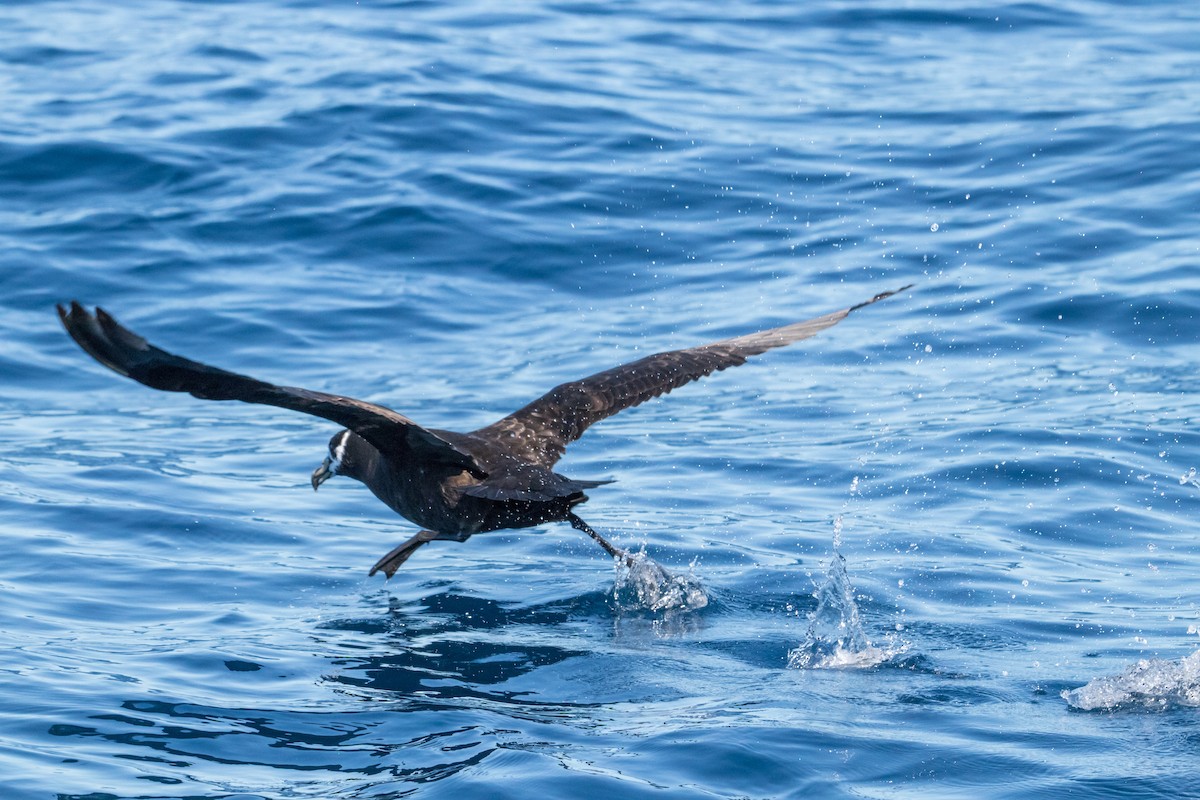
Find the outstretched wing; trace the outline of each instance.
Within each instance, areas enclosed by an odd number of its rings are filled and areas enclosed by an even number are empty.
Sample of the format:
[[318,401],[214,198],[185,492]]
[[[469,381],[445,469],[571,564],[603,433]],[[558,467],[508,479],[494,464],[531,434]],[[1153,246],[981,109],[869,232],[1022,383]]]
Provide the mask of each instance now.
[[853,311],[908,289],[911,285],[882,293],[862,303],[809,320],[691,348],[660,353],[575,381],[559,385],[543,396],[499,421],[474,433],[506,449],[516,457],[550,467],[560,459],[569,443],[578,439],[589,426],[605,418],[717,371],[745,363],[748,357],[808,338],[838,323]]
[[416,459],[426,464],[436,464],[453,471],[466,470],[481,478],[487,474],[471,456],[395,411],[382,406],[350,398],[293,387],[279,386],[187,359],[159,349],[118,323],[103,309],[97,308],[94,316],[75,301],[68,310],[58,305],[59,315],[66,330],[84,350],[103,365],[146,386],[165,391],[186,392],[198,398],[212,400],[231,400],[276,406],[328,419],[354,431],[387,456],[400,459]]

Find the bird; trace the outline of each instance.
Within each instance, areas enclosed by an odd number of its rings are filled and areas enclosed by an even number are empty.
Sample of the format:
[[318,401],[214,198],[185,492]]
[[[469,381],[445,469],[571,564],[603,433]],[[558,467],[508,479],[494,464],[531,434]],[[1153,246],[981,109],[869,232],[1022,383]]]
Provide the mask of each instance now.
[[594,539],[610,556],[633,566],[632,556],[603,537],[574,512],[576,507],[588,500],[587,492],[612,481],[569,478],[554,469],[567,448],[592,424],[710,374],[745,363],[749,357],[814,336],[858,310],[909,289],[911,284],[814,318],[698,346],[656,353],[575,381],[563,383],[498,421],[468,433],[426,428],[386,406],[339,395],[271,383],[182,357],[158,348],[122,325],[100,306],[92,313],[76,301],[56,307],[66,332],[93,359],[121,375],[157,390],[188,393],[199,399],[269,405],[317,416],[344,427],[329,440],[327,455],[310,477],[314,491],[336,474],[364,483],[385,505],[421,529],[378,560],[368,574],[382,573],[389,579],[419,549],[433,540],[462,542],[479,533],[565,522]]

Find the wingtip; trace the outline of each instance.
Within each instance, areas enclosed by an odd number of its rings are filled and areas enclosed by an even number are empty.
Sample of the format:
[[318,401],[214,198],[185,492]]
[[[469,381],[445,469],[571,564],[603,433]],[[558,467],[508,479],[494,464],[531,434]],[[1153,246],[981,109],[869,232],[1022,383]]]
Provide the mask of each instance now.
[[145,350],[150,346],[144,338],[121,325],[114,317],[101,307],[97,306],[95,310],[95,317],[106,337],[111,340],[118,343],[123,347],[133,350]]
[[847,311],[851,312],[870,305],[893,296],[900,293],[908,290],[914,287],[916,283],[911,283],[897,289],[881,292],[868,300],[850,307]]
[[79,338],[79,329],[89,317],[85,309],[75,300],[71,300],[68,305],[56,304],[56,308],[60,321],[67,332],[78,342]]
[[112,327],[115,323],[100,306],[95,308],[95,316],[76,300],[71,300],[69,310],[59,303],[56,307],[61,321],[66,331],[79,347],[101,364],[126,377],[132,377],[128,365],[115,349],[113,342]]
[[60,319],[65,328],[74,335],[73,331],[80,325],[91,319],[91,315],[84,306],[77,301],[73,299],[66,305],[60,303],[55,306]]

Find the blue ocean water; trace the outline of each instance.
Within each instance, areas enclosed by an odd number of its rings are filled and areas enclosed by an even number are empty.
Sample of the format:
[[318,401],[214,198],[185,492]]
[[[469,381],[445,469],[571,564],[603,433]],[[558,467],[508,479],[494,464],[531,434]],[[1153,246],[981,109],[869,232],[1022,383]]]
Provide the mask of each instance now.
[[[0,5],[0,535],[0,785],[6,798],[768,797],[875,798],[1200,797],[1199,530],[1200,6],[1183,0],[1138,3],[730,2],[176,2],[71,0]],[[432,427],[468,430],[503,416],[552,386],[640,356],[819,315],[914,281],[915,289],[853,315],[838,327],[599,424],[569,451],[562,472],[618,482],[593,491],[582,515],[604,534],[703,586],[704,608],[640,608],[602,550],[563,524],[430,545],[386,583],[367,568],[413,530],[351,480],[307,487],[335,425],[277,409],[209,403],[141,388],[93,363],[64,335],[52,307],[69,299],[100,305],[163,348],[270,380],[380,401]],[[828,609],[847,604],[879,658],[831,668],[802,655]]]

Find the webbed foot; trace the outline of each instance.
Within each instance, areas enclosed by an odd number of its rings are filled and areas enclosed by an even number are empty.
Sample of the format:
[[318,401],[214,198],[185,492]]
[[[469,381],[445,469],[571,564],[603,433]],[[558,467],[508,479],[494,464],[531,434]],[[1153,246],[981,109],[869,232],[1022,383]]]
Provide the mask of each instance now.
[[464,541],[469,538],[469,534],[447,534],[426,530],[421,530],[415,535],[390,551],[375,563],[368,575],[372,576],[378,572],[383,572],[389,580],[399,568],[415,551],[428,542],[437,540]]

